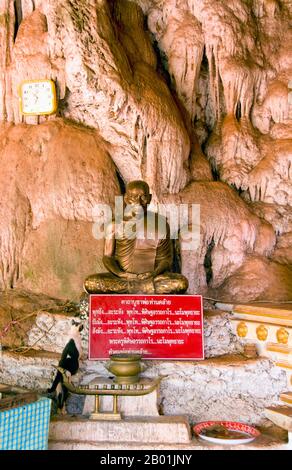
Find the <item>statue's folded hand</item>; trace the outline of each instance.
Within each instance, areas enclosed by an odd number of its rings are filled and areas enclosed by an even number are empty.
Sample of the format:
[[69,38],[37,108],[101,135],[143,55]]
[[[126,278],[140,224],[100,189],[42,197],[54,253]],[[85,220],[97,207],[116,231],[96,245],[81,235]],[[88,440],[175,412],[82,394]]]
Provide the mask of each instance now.
[[152,272],[147,272],[143,273],[138,274],[138,276],[137,276],[139,280],[146,280],[151,278],[154,277],[154,273]]
[[134,273],[126,272],[122,272],[120,273],[119,273],[118,277],[123,278],[121,279],[132,280],[136,280],[138,279],[138,275]]

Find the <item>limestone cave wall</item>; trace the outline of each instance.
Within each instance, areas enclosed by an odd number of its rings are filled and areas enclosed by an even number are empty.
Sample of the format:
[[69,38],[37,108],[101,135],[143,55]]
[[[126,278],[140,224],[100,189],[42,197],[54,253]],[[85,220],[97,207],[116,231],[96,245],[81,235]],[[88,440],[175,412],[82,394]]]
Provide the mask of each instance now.
[[[201,222],[201,239],[199,249],[181,252],[182,271],[189,279],[190,291],[226,300],[292,300],[292,104],[289,100],[289,80],[292,95],[292,37],[291,26],[292,6],[289,0],[28,0],[0,0],[0,289],[19,287],[61,298],[77,298],[82,289],[82,281],[87,274],[103,269],[101,263],[102,243],[92,236],[94,209],[97,203],[114,204],[114,196],[122,193],[125,182],[142,178],[149,183],[155,202],[200,204]],[[59,103],[57,116],[22,118],[19,109],[18,87],[24,79],[52,78],[57,84]]]

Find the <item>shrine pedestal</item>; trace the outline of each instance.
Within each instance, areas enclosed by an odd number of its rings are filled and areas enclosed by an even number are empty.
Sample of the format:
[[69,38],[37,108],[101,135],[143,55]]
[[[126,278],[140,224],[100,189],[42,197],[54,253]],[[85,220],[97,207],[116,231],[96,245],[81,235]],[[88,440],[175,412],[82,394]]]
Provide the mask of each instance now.
[[72,417],[67,416],[61,417],[53,418],[50,424],[50,441],[63,441],[65,436],[66,442],[76,441],[81,442],[93,442],[97,443],[106,442],[141,443],[148,444],[152,443],[161,444],[189,444],[191,441],[191,436],[190,427],[187,418],[180,416],[138,417],[128,417],[120,421],[93,421],[89,420],[85,417]]

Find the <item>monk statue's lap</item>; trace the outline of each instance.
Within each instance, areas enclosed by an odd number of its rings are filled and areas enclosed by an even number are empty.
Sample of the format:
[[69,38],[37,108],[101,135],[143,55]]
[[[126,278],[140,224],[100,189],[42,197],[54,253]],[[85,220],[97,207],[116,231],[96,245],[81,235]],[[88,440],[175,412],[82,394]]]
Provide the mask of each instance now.
[[170,236],[170,230],[166,218],[153,212],[147,211],[147,207],[151,200],[148,184],[143,181],[132,181],[127,186],[124,201],[125,206],[123,219],[119,221],[114,221],[107,227],[104,251],[103,262],[108,272],[90,275],[84,282],[84,287],[87,293],[125,293],[166,294],[185,293],[188,287],[188,281],[183,275],[172,272],[173,256],[173,248]]

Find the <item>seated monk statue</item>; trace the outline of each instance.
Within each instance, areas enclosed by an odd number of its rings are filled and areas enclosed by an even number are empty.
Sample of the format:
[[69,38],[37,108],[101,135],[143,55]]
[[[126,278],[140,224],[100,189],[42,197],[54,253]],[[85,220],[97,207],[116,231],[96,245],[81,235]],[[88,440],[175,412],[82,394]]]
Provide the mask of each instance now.
[[188,281],[183,275],[171,272],[173,263],[173,246],[170,236],[170,229],[166,218],[156,213],[147,211],[147,207],[151,200],[151,196],[148,184],[143,181],[132,181],[127,185],[124,200],[125,209],[120,222],[114,221],[107,226],[103,260],[104,265],[109,272],[90,275],[84,282],[84,287],[87,293],[111,293],[115,294],[130,293],[155,294],[181,294],[187,291]]

